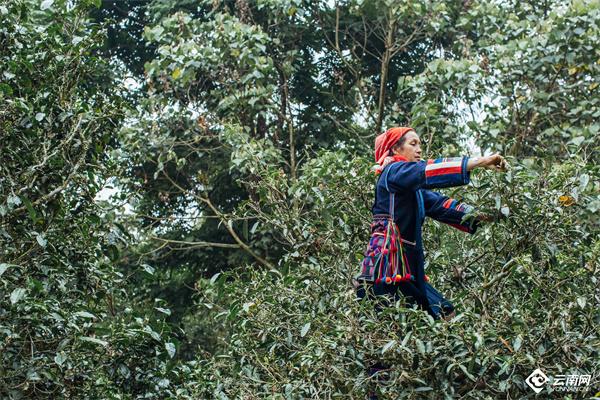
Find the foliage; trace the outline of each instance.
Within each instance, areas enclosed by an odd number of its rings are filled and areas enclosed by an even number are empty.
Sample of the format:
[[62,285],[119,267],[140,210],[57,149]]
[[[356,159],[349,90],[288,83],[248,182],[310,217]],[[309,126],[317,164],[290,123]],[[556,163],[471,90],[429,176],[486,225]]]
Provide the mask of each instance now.
[[114,136],[123,116],[109,65],[93,54],[104,39],[101,27],[89,24],[86,18],[88,5],[84,3],[69,9],[63,4],[44,1],[41,5],[26,1],[0,4],[3,23],[1,32],[0,63],[3,73],[0,84],[0,123],[2,127],[2,174],[0,180],[1,250],[0,261],[0,397],[12,399],[24,398],[121,397],[124,393],[145,394],[168,388],[169,363],[175,350],[169,340],[170,329],[162,317],[129,306],[125,278],[114,266],[129,235],[121,230],[114,211],[98,204],[93,200],[115,169],[108,156],[116,144]]
[[[598,1],[550,2],[412,1],[349,0],[345,1],[264,0],[111,2],[103,1],[20,0],[0,3],[0,122],[2,139],[0,193],[0,398],[362,398],[373,386],[365,369],[377,360],[391,366],[386,384],[377,386],[383,398],[533,398],[523,379],[539,366],[549,375],[576,373],[593,374],[598,368],[598,281],[600,192],[598,102],[600,7]],[[474,171],[472,185],[443,191],[499,218],[470,236],[431,221],[425,225],[426,267],[435,287],[453,301],[459,314],[448,323],[433,320],[424,313],[395,303],[376,314],[372,302],[356,300],[351,278],[357,271],[368,239],[373,190],[372,141],[378,131],[397,124],[413,126],[421,136],[428,157],[501,151],[512,165],[508,174]]]
[[[259,397],[290,398],[329,398],[339,396],[362,398],[369,386],[365,368],[378,359],[392,366],[388,384],[381,391],[391,398],[454,397],[478,398],[521,397],[529,392],[524,380],[537,366],[554,375],[596,370],[598,337],[595,329],[599,316],[596,308],[598,256],[597,222],[589,223],[598,206],[597,185],[589,186],[589,173],[598,174],[597,168],[557,165],[526,165],[513,161],[513,169],[504,177],[475,176],[475,189],[460,190],[463,199],[491,213],[495,210],[508,216],[501,224],[486,226],[470,239],[437,224],[426,228],[429,270],[437,288],[452,298],[460,313],[450,324],[436,322],[423,313],[396,305],[377,315],[369,302],[357,302],[350,281],[361,258],[368,226],[364,204],[357,200],[370,187],[364,179],[370,162],[362,158],[347,159],[344,152],[325,152],[305,165],[298,183],[292,187],[267,158],[261,161],[257,153],[241,158],[261,172],[261,208],[249,207],[263,225],[274,226],[287,251],[277,269],[241,268],[198,282],[198,305],[202,311],[208,308],[231,334],[214,357],[202,362],[187,386],[198,397],[239,398],[250,392]],[[565,195],[578,197],[575,204],[563,201]],[[536,219],[535,227],[529,222],[533,215]],[[283,192],[289,201],[281,201]]]
[[[415,123],[424,127],[430,138],[441,144],[454,134],[456,138],[471,137],[481,146],[517,156],[552,156],[563,159],[578,153],[596,160],[593,149],[598,146],[599,117],[598,80],[600,69],[598,49],[594,46],[600,33],[599,17],[600,9],[597,2],[576,2],[570,7],[546,5],[540,9],[525,2],[514,8],[510,2],[496,5],[489,3],[474,4],[458,21],[458,27],[464,29],[462,36],[453,46],[454,58],[433,60],[422,75],[404,81],[403,92],[414,92],[417,98],[412,110]],[[466,107],[468,112],[466,133],[463,127]]]

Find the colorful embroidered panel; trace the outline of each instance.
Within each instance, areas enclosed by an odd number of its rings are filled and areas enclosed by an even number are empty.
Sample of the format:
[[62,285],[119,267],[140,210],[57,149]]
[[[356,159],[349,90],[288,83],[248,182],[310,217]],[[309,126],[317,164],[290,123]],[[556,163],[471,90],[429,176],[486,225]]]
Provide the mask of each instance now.
[[[456,157],[452,158],[441,158],[433,160],[428,160],[425,169],[425,178],[427,186],[454,185],[458,182],[467,183],[468,181],[468,175],[466,169],[466,161],[469,159],[465,157]],[[465,182],[465,177],[467,181]]]
[[361,271],[357,279],[375,283],[384,282],[389,284],[394,283],[405,282],[413,279],[407,258],[403,250],[402,239],[396,226],[389,217],[379,218],[375,217],[371,227],[372,234],[361,265]]

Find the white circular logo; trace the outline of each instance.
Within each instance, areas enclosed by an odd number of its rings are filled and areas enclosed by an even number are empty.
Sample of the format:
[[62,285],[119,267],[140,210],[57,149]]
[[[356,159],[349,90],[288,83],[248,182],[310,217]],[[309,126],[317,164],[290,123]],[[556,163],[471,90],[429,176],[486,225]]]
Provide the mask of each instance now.
[[542,390],[544,385],[548,382],[549,378],[546,376],[542,370],[538,368],[531,373],[526,379],[525,381],[537,394]]

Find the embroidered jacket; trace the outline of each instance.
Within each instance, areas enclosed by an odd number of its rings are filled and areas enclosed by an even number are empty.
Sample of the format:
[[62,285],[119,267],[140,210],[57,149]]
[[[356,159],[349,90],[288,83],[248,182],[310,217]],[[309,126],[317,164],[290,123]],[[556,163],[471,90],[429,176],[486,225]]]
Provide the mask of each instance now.
[[[372,209],[373,217],[372,236],[361,266],[361,270],[357,279],[372,282],[381,277],[391,276],[387,283],[395,282],[393,274],[398,274],[395,283],[408,272],[417,288],[424,291],[425,277],[422,238],[422,225],[426,216],[447,224],[466,232],[475,233],[478,221],[464,219],[465,215],[473,211],[471,207],[429,189],[466,185],[470,180],[470,174],[467,170],[468,157],[459,157],[413,162],[398,161],[386,166],[377,181],[375,202]],[[388,229],[389,218],[393,218],[397,228]],[[390,243],[390,237],[398,243],[400,248]],[[391,257],[394,252],[398,256]]]

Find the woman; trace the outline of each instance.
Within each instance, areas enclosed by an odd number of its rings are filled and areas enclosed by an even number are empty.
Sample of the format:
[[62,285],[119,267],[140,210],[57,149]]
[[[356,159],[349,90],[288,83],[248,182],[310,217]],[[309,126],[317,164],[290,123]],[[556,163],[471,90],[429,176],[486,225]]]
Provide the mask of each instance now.
[[409,304],[416,304],[435,318],[450,319],[454,314],[454,306],[429,284],[424,271],[424,259],[421,230],[425,215],[466,232],[475,233],[479,222],[488,217],[476,217],[472,215],[473,208],[429,189],[466,185],[470,179],[470,170],[481,167],[501,171],[506,169],[506,161],[499,154],[478,158],[460,157],[421,161],[421,143],[419,137],[412,128],[400,127],[390,129],[376,138],[375,145],[376,173],[380,174],[376,186],[371,238],[361,265],[361,270],[357,278],[357,297],[389,295],[395,302],[402,295]]
[[[491,219],[483,216],[477,217],[472,215],[473,208],[429,189],[466,185],[470,179],[470,170],[481,167],[501,171],[506,169],[506,161],[499,154],[478,158],[443,158],[425,161],[421,160],[421,143],[419,137],[413,129],[404,127],[390,129],[376,138],[375,145],[376,173],[380,174],[376,185],[371,238],[361,265],[361,270],[355,281],[358,298],[377,296],[384,304],[404,298],[408,304],[416,304],[435,318],[448,320],[455,315],[454,306],[429,284],[424,271],[424,257],[421,232],[422,223],[427,216],[466,232],[475,233],[479,221]],[[376,377],[387,368],[378,362],[369,368],[369,376]],[[374,399],[378,398],[371,392],[367,398]],[[382,307],[381,301],[376,307]]]

